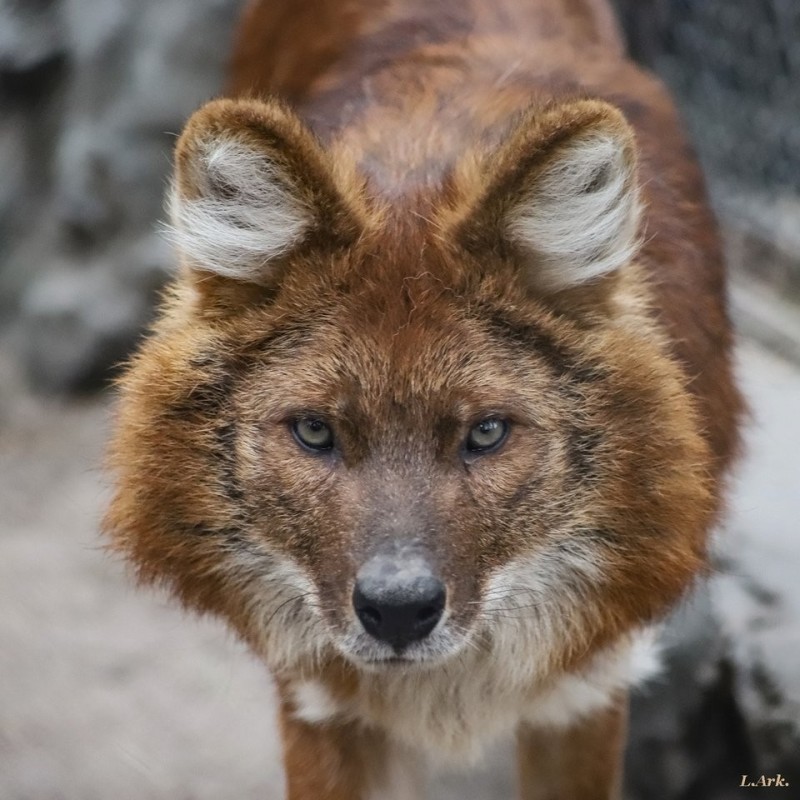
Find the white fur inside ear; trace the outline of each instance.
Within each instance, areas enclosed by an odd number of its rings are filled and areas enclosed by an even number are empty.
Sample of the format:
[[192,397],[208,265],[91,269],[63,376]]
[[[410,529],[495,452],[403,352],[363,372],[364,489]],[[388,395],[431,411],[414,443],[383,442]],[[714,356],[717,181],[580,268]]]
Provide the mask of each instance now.
[[170,237],[193,266],[225,276],[260,283],[268,276],[268,262],[287,253],[304,238],[313,222],[313,215],[296,192],[290,179],[268,154],[234,139],[224,139],[208,143],[194,167],[193,178],[198,182],[199,194],[196,198],[183,197],[176,184],[172,189],[168,206],[171,218]]
[[636,183],[622,143],[610,135],[595,134],[585,136],[572,144],[538,175],[535,183],[522,202],[508,215],[507,232],[512,241],[533,256],[534,281],[548,289],[558,290],[582,283],[617,270],[632,258],[637,248],[639,205]]

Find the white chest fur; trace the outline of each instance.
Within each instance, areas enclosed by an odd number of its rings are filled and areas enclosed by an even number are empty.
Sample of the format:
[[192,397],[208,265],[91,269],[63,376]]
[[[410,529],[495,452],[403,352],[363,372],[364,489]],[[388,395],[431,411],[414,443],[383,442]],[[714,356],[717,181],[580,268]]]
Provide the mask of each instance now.
[[363,720],[386,731],[390,739],[415,749],[421,748],[445,761],[475,760],[492,740],[513,730],[522,720],[537,727],[563,727],[610,704],[616,692],[640,683],[658,671],[658,653],[653,630],[647,629],[596,655],[581,671],[561,676],[555,681],[534,686],[521,684],[518,670],[476,654],[465,656],[435,670],[364,676],[359,694],[345,703],[338,700],[319,682],[298,682],[293,689],[297,717],[312,724],[326,722],[338,717]]

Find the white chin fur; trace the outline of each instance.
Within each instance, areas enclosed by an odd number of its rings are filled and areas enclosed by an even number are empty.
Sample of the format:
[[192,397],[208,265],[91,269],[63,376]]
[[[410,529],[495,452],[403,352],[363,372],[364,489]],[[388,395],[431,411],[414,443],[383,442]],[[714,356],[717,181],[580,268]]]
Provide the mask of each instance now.
[[[486,623],[465,638],[447,660],[426,668],[361,670],[359,691],[337,712],[383,729],[392,740],[430,753],[435,760],[459,764],[477,760],[492,741],[513,731],[522,722],[540,726],[566,726],[612,703],[620,691],[641,681],[657,668],[653,631],[640,631],[597,654],[576,673],[551,677],[564,653],[580,646],[594,622],[575,610],[586,607],[586,589],[603,579],[603,566],[594,547],[574,540],[511,563],[497,573],[486,587],[483,613]],[[307,705],[307,714],[316,715],[329,706],[316,701]]]
[[[427,752],[436,761],[462,764],[477,760],[492,741],[511,732],[522,722],[541,727],[565,727],[613,703],[619,692],[640,683],[658,670],[656,631],[649,628],[633,632],[590,659],[580,670],[553,678],[552,671],[559,656],[583,635],[575,611],[583,596],[580,587],[601,579],[602,566],[590,550],[576,545],[569,550],[542,553],[506,566],[487,587],[487,625],[461,641],[456,653],[429,668],[361,670],[357,695],[343,700],[332,696],[323,683],[299,677],[292,689],[296,717],[312,724],[323,724],[335,718],[358,719],[384,730],[394,743]],[[261,557],[240,553],[228,565],[238,577],[249,572],[250,613],[264,626],[257,647],[269,666],[285,675],[300,663],[321,663],[333,640],[320,614],[313,584],[306,572],[288,560],[266,551]],[[509,599],[518,598],[518,615]],[[448,625],[437,634],[446,635]]]

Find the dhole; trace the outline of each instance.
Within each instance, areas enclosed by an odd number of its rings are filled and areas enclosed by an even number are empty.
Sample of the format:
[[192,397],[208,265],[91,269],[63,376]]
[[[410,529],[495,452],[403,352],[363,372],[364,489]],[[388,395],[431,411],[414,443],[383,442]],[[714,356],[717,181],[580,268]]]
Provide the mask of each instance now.
[[522,797],[595,800],[618,797],[628,689],[652,667],[652,627],[704,571],[708,531],[719,515],[722,479],[735,449],[740,400],[732,381],[722,262],[699,171],[662,85],[627,60],[611,13],[602,0],[264,0],[250,5],[241,25],[229,98],[210,102],[190,119],[177,145],[170,219],[183,266],[152,333],[125,374],[112,457],[117,487],[105,528],[145,581],[165,584],[188,607],[222,616],[269,666],[277,683],[290,800],[422,798],[425,766],[438,760],[467,761],[498,733],[516,731]]

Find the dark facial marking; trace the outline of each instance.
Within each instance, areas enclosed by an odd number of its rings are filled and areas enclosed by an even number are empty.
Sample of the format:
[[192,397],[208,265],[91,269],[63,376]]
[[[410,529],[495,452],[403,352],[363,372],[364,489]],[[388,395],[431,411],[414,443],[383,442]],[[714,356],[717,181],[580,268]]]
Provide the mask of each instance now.
[[[514,347],[520,348],[541,358],[558,381],[558,390],[578,414],[583,402],[583,393],[589,385],[601,383],[608,377],[602,366],[579,360],[568,348],[556,341],[549,331],[533,322],[513,320],[499,309],[488,309],[487,317],[490,331]],[[579,482],[590,480],[596,473],[594,456],[604,437],[601,429],[580,423],[571,426],[568,432],[568,457],[573,476]]]
[[181,420],[194,420],[199,417],[207,418],[217,415],[221,408],[226,404],[233,386],[233,375],[225,369],[217,367],[213,370],[207,379],[194,385],[184,396],[170,406],[167,412],[170,417]]
[[596,428],[583,429],[576,426],[570,429],[568,451],[568,455],[573,476],[580,482],[584,482],[596,476],[596,468],[594,457],[597,449],[603,439],[603,434],[601,430]]
[[241,501],[244,496],[236,475],[236,440],[237,434],[235,421],[231,420],[215,428],[216,443],[215,454],[219,469],[219,474],[223,490],[226,496],[234,502]]
[[489,314],[486,318],[490,333],[500,338],[516,347],[520,347],[541,357],[555,375],[560,377],[568,372],[571,361],[568,353],[561,346],[556,343],[548,332],[530,322],[521,323],[511,319],[498,309],[491,309]]

